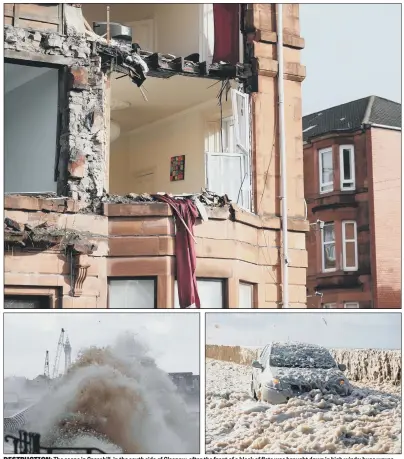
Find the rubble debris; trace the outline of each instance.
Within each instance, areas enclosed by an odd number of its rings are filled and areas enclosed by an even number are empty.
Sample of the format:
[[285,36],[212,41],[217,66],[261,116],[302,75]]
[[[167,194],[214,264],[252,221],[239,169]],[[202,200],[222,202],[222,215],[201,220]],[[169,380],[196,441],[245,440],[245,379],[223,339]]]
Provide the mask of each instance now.
[[204,204],[210,207],[223,207],[230,204],[232,202],[231,201],[226,194],[221,196],[213,192],[206,190],[207,189],[202,189],[202,191],[200,195],[198,195],[198,199]]
[[168,54],[154,53],[140,49],[137,44],[132,45],[132,49],[126,51],[122,49],[118,51],[113,51],[105,45],[98,44],[97,48],[100,55],[105,57],[105,65],[108,67],[111,61],[111,57],[114,57],[114,70],[132,77],[123,64],[131,61],[131,58],[138,63],[143,62],[148,68],[147,76],[162,78],[170,78],[176,75],[203,77],[220,80],[232,79],[245,80],[251,77],[252,73],[251,65],[241,63],[234,65],[224,62],[216,63],[209,65],[205,62],[199,62],[199,55],[196,53],[186,57],[178,57]]
[[[231,202],[227,195],[222,196],[202,188],[201,193],[175,195],[167,193],[170,198],[179,199],[191,198],[194,200],[198,200],[204,205],[211,207],[223,207],[230,204]],[[127,204],[145,202],[160,202],[156,196],[157,195],[165,195],[166,193],[160,191],[153,196],[147,193],[140,194],[132,193],[122,196],[109,194],[105,194],[101,200],[103,203],[114,204]]]
[[86,254],[90,254],[97,250],[97,245],[92,241],[95,239],[107,238],[105,236],[84,231],[80,231],[68,228],[61,228],[44,222],[38,225],[34,226],[27,224],[21,224],[9,218],[5,218],[4,223],[4,240],[5,246],[15,246],[43,249],[54,247],[61,251],[66,251],[70,250],[74,253]]
[[128,204],[140,202],[156,202],[156,200],[150,195],[146,193],[141,194],[132,193],[122,196],[109,194],[105,195],[102,199],[102,203],[119,204]]

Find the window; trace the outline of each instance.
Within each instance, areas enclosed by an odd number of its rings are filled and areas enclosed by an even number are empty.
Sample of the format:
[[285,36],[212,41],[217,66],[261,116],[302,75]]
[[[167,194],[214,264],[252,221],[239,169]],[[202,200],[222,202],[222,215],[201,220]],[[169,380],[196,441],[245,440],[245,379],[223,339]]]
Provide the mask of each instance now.
[[335,240],[335,226],[333,222],[329,222],[324,224],[322,231],[322,272],[332,271],[336,269],[336,263]]
[[332,309],[337,307],[336,304],[337,303],[325,303],[324,305],[323,303],[323,308],[326,309]]
[[343,271],[356,271],[358,268],[357,241],[357,229],[355,221],[342,221],[342,239],[343,245],[342,249],[343,257]]
[[17,295],[4,295],[4,308],[15,309],[47,309],[51,307],[51,300],[49,296],[37,296],[29,295],[31,296]]
[[209,190],[222,195],[226,193],[232,201],[249,210],[251,206],[250,148],[249,96],[238,91],[232,90],[232,102],[233,116],[216,122],[209,122],[205,145],[207,186]]
[[348,302],[344,303],[344,308],[350,308],[355,309],[359,308],[359,303],[357,302]]
[[332,148],[327,148],[319,150],[319,163],[320,193],[325,193],[333,191],[334,188],[333,183],[333,159]]
[[109,308],[127,308],[142,309],[140,308],[151,309],[156,308],[156,288],[157,284],[155,278],[133,278],[129,279],[109,279]]
[[354,145],[340,145],[340,172],[341,190],[355,190],[355,173],[354,150]]
[[5,183],[4,192],[9,193],[36,193],[57,192],[57,187],[55,172],[55,164],[57,155],[58,135],[59,72],[56,68],[29,66],[6,62],[4,77],[5,84],[4,99],[4,144],[5,166],[4,175]]
[[270,351],[270,346],[268,345],[266,345],[261,354],[259,360],[261,364],[265,366],[268,360]]
[[253,300],[254,286],[255,285],[241,282],[239,284],[239,308],[253,308]]
[[30,286],[11,286],[9,285],[4,287],[4,307],[8,309],[43,309],[58,308],[62,306],[62,289],[58,287],[50,287],[42,286],[44,287]]
[[[224,289],[225,285],[225,281],[222,279],[201,279],[197,279],[198,292],[201,304],[201,308],[224,308],[225,298]],[[178,286],[177,281],[175,281],[174,292],[174,307],[179,309]]]

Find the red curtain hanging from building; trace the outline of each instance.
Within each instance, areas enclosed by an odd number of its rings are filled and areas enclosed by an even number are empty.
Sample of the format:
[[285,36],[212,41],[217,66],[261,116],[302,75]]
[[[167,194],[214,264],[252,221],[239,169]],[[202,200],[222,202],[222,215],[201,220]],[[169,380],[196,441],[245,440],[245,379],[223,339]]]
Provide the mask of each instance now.
[[227,4],[213,4],[214,24],[214,48],[213,63],[222,61],[234,64],[239,63],[239,46],[240,32],[239,9],[239,4],[225,3]]

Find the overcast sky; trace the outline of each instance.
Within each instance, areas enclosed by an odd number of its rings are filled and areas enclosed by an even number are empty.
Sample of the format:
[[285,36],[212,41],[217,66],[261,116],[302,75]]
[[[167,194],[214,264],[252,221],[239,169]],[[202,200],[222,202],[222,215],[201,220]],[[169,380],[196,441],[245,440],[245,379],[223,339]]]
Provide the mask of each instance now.
[[301,35],[305,40],[305,49],[302,53],[301,61],[306,67],[306,78],[303,84],[303,115],[368,96],[375,95],[401,103],[401,4],[300,4],[300,19]]
[[206,314],[207,344],[251,346],[261,346],[272,341],[297,341],[320,345],[332,348],[368,348],[401,349],[401,313],[385,313],[381,312],[373,313],[360,312],[315,313],[306,312],[300,313],[271,312],[263,313],[257,311],[252,313],[210,313]]
[[[108,310],[104,313],[64,313],[66,312],[4,314],[4,376],[24,376],[32,378],[44,373],[45,350],[49,350],[50,356],[50,368],[52,369],[59,337],[62,326],[67,332],[72,348],[72,361],[75,359],[79,350],[93,345],[102,346],[113,344],[116,337],[121,333],[127,331],[138,332],[145,340],[160,367],[168,372],[190,371],[199,375],[199,314],[190,312],[182,313],[116,313]],[[60,368],[63,368],[64,360],[62,355]]]

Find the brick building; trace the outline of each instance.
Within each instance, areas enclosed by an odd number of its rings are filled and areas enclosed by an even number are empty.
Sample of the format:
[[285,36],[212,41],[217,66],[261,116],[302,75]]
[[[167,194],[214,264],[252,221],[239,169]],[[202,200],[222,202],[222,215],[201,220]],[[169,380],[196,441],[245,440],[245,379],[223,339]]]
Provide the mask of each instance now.
[[341,308],[401,308],[401,104],[375,96],[372,96],[331,108],[303,117],[305,195],[307,204],[310,229],[306,237],[306,244],[309,260],[307,283],[308,307]]
[[[167,308],[178,307],[176,239],[181,221],[173,215],[172,207],[161,200],[158,193],[165,193],[177,203],[193,201],[199,213],[193,229],[196,254],[196,274],[201,307],[282,307],[281,188],[278,106],[277,5],[271,4],[110,4],[58,4],[7,4],[4,11],[5,95],[5,306],[12,308],[86,308],[90,307]],[[306,70],[300,63],[300,50],[305,46],[299,30],[299,5],[286,3],[283,7],[283,41],[288,204],[288,239],[289,307],[306,307],[306,260],[305,235],[309,228],[305,216],[301,119],[301,86]]]

